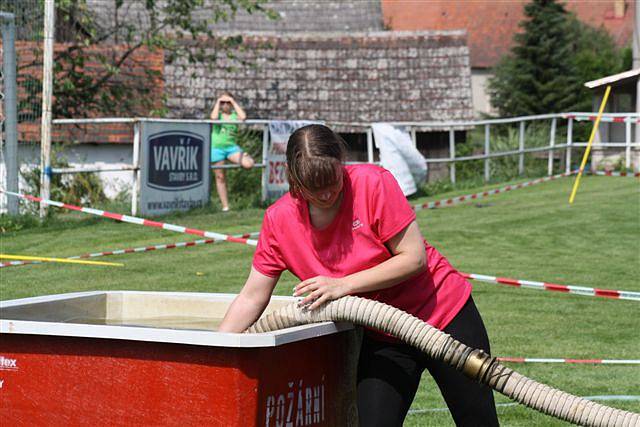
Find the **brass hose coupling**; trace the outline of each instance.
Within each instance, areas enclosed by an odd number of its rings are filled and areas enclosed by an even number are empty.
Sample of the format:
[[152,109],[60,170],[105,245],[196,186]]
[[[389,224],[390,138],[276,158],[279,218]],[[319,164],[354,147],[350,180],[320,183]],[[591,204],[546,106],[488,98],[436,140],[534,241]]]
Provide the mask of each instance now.
[[495,359],[490,356],[482,350],[476,349],[471,352],[467,358],[462,369],[463,373],[474,380],[481,380],[485,375],[490,366],[495,362]]

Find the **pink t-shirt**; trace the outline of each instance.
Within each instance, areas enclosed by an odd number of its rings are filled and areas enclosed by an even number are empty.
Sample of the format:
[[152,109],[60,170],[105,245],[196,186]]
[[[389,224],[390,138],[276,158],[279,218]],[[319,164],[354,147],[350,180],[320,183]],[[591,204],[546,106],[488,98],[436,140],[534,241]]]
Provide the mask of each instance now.
[[[332,223],[320,230],[311,225],[307,202],[285,195],[266,210],[258,244],[253,260],[253,267],[266,276],[277,277],[286,269],[302,280],[321,275],[329,277],[343,277],[375,266],[390,258],[391,254],[384,243],[404,229],[415,219],[415,214],[390,171],[374,165],[353,165],[345,167],[342,205]],[[428,270],[387,289],[360,294],[360,296],[387,303],[414,315],[440,329],[444,329],[465,304],[471,292],[471,285],[449,263],[439,252],[425,241]]]

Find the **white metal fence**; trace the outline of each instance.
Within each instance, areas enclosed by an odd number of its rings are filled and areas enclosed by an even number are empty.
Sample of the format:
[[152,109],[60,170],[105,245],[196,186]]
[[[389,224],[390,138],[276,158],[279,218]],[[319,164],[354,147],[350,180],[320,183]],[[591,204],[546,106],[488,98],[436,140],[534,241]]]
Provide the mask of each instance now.
[[[452,182],[456,182],[456,163],[478,160],[484,161],[484,181],[491,179],[491,159],[518,155],[518,174],[522,175],[525,171],[525,154],[538,152],[547,153],[548,161],[548,176],[554,173],[554,151],[565,150],[565,172],[570,172],[573,150],[586,147],[587,142],[573,140],[574,124],[578,121],[595,121],[595,113],[561,113],[500,119],[442,122],[394,122],[389,124],[405,127],[410,133],[415,145],[417,132],[430,130],[445,131],[449,134],[449,156],[444,158],[426,158],[427,164],[449,164],[449,177]],[[140,151],[141,123],[147,122],[224,124],[231,123],[254,127],[262,130],[262,162],[254,165],[259,168],[264,168],[269,141],[269,120],[247,120],[241,123],[215,120],[163,119],[157,118],[95,118],[91,119],[59,119],[52,121],[55,126],[71,125],[128,124],[133,125],[132,163],[115,167],[50,168],[51,174],[71,174],[85,172],[132,172],[134,185],[131,190],[131,199],[132,213],[136,214],[140,185]],[[640,120],[640,113],[620,113],[616,114],[605,114],[601,121],[605,123],[625,123],[625,142],[610,142],[597,138],[597,147],[604,149],[624,149],[624,164],[628,170],[632,165],[632,152],[640,150],[638,124]],[[482,153],[464,156],[456,156],[455,132],[467,131],[479,126],[484,126],[484,148]],[[504,124],[518,125],[518,149],[499,151],[492,151],[492,127]],[[527,124],[536,122],[550,122],[547,144],[543,146],[527,147],[526,130]],[[367,162],[371,163],[375,162],[375,148],[371,123],[351,122],[335,122],[327,125],[347,125],[351,127],[361,127],[367,136]],[[565,142],[557,143],[558,123],[565,120],[566,129]],[[215,166],[211,168],[238,168],[238,165]],[[266,168],[262,170],[265,181]],[[635,136],[632,131],[634,125],[636,129]]]

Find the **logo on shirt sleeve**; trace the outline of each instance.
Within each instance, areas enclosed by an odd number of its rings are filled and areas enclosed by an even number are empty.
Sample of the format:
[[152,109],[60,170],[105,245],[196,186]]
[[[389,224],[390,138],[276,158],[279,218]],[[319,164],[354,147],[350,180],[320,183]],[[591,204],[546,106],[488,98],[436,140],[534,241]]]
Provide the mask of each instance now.
[[354,231],[362,227],[363,227],[363,223],[358,219],[356,218],[353,222],[352,227],[352,231]]

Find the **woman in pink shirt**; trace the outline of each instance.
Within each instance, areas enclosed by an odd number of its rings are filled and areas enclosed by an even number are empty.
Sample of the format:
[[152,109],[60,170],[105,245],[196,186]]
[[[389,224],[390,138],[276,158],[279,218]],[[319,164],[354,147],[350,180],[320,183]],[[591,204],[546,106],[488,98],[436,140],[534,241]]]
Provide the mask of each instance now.
[[[304,296],[300,303],[312,310],[326,302],[347,295],[355,295],[387,303],[414,315],[470,346],[489,352],[489,343],[484,325],[471,297],[471,286],[438,251],[424,240],[415,220],[415,214],[391,173],[375,165],[344,165],[346,143],[336,134],[324,125],[308,125],[291,134],[287,148],[289,192],[267,209],[250,274],[241,292],[231,305],[218,331],[223,332],[242,332],[257,320],[267,305],[281,273],[287,269],[302,281],[294,287],[294,296]],[[423,371],[427,369],[436,381],[457,425],[498,425],[492,391],[451,368],[433,361],[417,350],[377,331],[366,329],[359,358],[357,391],[360,426],[401,426],[414,397]]]

